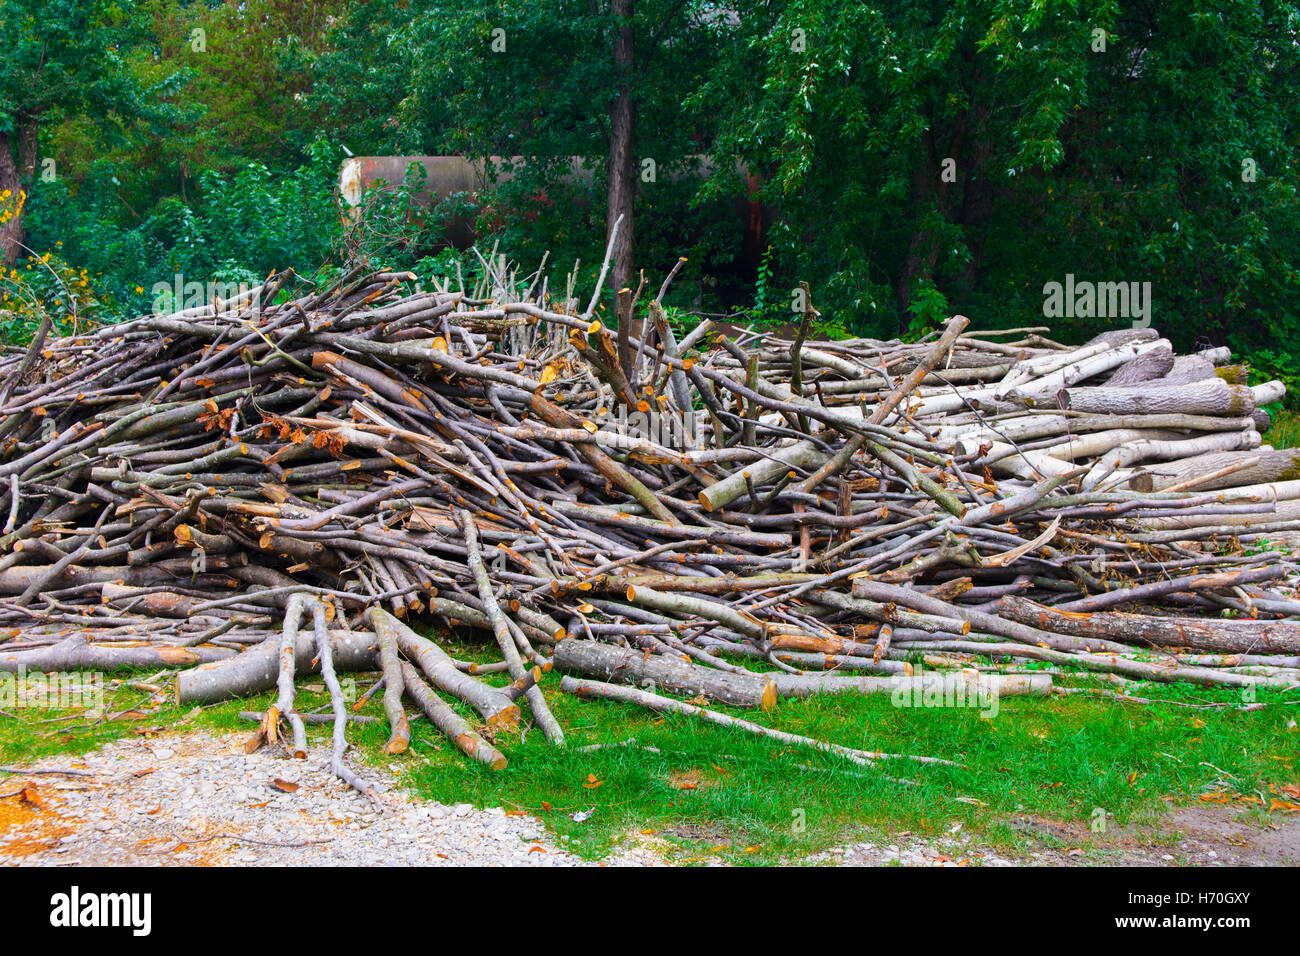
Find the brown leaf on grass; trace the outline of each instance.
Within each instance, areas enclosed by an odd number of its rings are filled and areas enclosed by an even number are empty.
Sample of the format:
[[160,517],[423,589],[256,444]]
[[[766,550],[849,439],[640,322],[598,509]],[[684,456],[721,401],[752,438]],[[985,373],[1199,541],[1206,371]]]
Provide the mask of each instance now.
[[669,774],[667,783],[673,788],[688,791],[698,789],[704,782],[700,771],[694,768],[687,771],[674,771]]

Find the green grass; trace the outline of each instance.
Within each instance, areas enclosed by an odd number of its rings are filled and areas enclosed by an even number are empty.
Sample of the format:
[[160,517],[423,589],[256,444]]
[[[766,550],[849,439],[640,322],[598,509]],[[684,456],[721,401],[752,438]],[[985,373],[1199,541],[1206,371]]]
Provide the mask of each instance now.
[[1264,440],[1275,448],[1282,449],[1300,447],[1300,417],[1295,412],[1287,411],[1280,411],[1274,416],[1270,426],[1263,436]]
[[[712,854],[736,863],[767,863],[798,858],[854,837],[882,839],[892,834],[943,835],[959,822],[964,832],[1005,853],[1052,847],[1061,841],[1015,824],[1014,817],[1040,817],[1085,830],[1097,807],[1106,810],[1113,825],[1152,826],[1169,807],[1215,789],[1250,796],[1299,779],[1300,733],[1286,724],[1299,714],[1296,696],[1260,691],[1261,711],[1199,710],[1168,704],[1139,705],[1099,698],[1003,699],[997,716],[986,720],[974,709],[896,708],[887,695],[845,695],[783,702],[771,714],[744,713],[750,719],[809,736],[868,749],[944,757],[964,764],[957,768],[887,760],[877,769],[861,769],[839,758],[675,716],[665,717],[627,705],[560,695],[555,674],[542,685],[571,745],[563,751],[549,746],[536,729],[500,735],[495,742],[511,760],[507,769],[495,773],[465,758],[423,720],[413,723],[413,748],[400,758],[383,756],[384,724],[355,725],[348,731],[357,764],[400,766],[407,785],[430,799],[527,810],[541,817],[567,849],[597,859],[637,832],[652,831],[676,859],[687,862]],[[0,722],[0,763],[14,763],[60,752],[79,753],[113,738],[161,728],[249,731],[238,711],[265,709],[274,695],[194,709],[165,706],[157,712],[96,724],[63,712],[26,710]],[[1136,693],[1165,700],[1239,702],[1239,694],[1155,684]],[[299,711],[328,709],[318,678],[300,681]],[[119,689],[109,695],[108,712],[123,711],[145,697],[139,690]],[[578,752],[580,745],[622,742],[633,736],[641,746]],[[309,729],[313,747],[328,747],[328,728]],[[471,644],[455,651],[461,657],[491,657]],[[370,700],[360,712],[382,716],[378,700]],[[592,811],[583,823],[571,818],[578,811]],[[357,675],[361,689],[374,678]]]

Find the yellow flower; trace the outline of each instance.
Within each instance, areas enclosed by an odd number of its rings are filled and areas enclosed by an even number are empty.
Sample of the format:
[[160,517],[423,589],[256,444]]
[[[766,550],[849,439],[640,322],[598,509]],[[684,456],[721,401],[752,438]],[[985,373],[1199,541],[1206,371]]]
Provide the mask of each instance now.
[[139,294],[143,294],[144,290],[142,286],[137,285],[135,288],[136,293]]

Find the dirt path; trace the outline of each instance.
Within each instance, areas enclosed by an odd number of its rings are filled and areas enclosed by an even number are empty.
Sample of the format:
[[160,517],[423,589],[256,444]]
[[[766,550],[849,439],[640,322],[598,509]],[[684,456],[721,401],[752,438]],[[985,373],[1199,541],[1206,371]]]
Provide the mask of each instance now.
[[[323,752],[299,761],[280,759],[264,750],[247,756],[243,751],[244,733],[218,737],[192,733],[113,742],[79,760],[62,756],[34,764],[33,769],[72,769],[77,775],[0,775],[0,865],[456,865],[561,866],[594,865],[557,847],[537,818],[496,808],[476,810],[467,804],[448,806],[411,797],[390,772],[384,781],[383,812],[331,775]],[[653,851],[637,848],[610,856],[602,865],[653,865],[662,862]],[[382,772],[367,767],[368,779],[378,779]]]

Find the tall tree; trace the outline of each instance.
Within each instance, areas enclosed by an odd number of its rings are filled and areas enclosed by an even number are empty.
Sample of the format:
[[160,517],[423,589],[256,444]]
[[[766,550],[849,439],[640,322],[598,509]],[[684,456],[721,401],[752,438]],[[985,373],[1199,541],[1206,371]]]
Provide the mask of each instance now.
[[608,177],[606,225],[607,242],[616,223],[620,223],[612,252],[614,285],[616,290],[629,286],[634,272],[634,202],[636,185],[635,126],[635,109],[631,88],[634,65],[634,0],[611,0],[614,33],[613,56],[617,88],[610,107]]
[[[484,225],[505,227],[512,255],[525,258],[550,249],[553,258],[599,265],[600,237],[622,215],[613,261],[612,290],[631,284],[637,247],[664,257],[653,264],[665,269],[696,241],[732,245],[694,225],[687,204],[694,190],[683,174],[698,167],[698,156],[709,151],[708,112],[683,110],[682,95],[697,85],[717,36],[705,15],[714,4],[692,0],[542,0],[527,4],[454,0],[369,0],[356,6],[336,32],[337,53],[322,58],[310,106],[321,114],[353,111],[364,91],[362,131],[349,146],[356,152],[373,146],[404,151],[523,158],[509,183],[500,186],[482,206]],[[677,215],[657,222],[645,211],[671,194]],[[408,71],[375,69],[376,57],[411,65]],[[643,183],[640,168],[647,159],[653,171]],[[671,253],[661,250],[670,236],[677,246]]]
[[124,52],[143,38],[132,0],[0,0],[0,159],[0,195],[8,193],[7,219],[0,226],[0,261],[12,265],[22,250],[26,201],[37,170],[39,141],[43,124],[53,115],[85,115],[105,127],[119,126],[126,117],[149,114],[149,95],[134,80],[124,61]]

